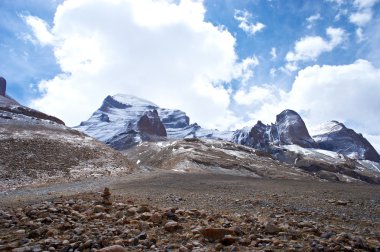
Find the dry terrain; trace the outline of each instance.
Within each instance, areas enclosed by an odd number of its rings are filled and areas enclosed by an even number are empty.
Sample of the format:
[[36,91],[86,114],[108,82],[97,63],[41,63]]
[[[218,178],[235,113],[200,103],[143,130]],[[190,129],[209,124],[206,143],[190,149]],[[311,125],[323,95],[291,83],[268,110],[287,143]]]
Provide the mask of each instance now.
[[[373,185],[275,179],[261,179],[249,177],[207,173],[199,174],[178,173],[165,171],[155,171],[150,173],[138,173],[122,177],[109,177],[35,187],[28,187],[2,193],[0,197],[0,251],[88,251],[117,244],[129,251],[380,251],[380,205],[379,186]],[[105,186],[110,188],[112,205],[107,205],[101,194]]]

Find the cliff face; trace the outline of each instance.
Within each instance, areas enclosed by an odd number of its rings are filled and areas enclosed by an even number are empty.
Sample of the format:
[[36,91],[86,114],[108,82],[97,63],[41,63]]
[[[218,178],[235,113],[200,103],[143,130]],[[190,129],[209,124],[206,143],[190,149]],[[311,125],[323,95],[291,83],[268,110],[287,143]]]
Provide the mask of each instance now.
[[357,133],[353,130],[348,128],[343,124],[336,121],[332,121],[321,125],[315,132],[313,136],[314,140],[319,144],[319,148],[325,150],[333,151],[355,159],[368,160],[376,162],[380,162],[380,156],[371,144],[361,134]]
[[317,144],[311,137],[302,118],[295,111],[289,110],[285,110],[276,116],[276,122],[270,125],[266,125],[259,121],[251,129],[247,135],[242,131],[236,133],[233,139],[234,142],[260,149],[267,149],[270,145],[274,145],[278,146],[283,145],[290,145],[295,144],[305,148],[313,148],[317,147]]

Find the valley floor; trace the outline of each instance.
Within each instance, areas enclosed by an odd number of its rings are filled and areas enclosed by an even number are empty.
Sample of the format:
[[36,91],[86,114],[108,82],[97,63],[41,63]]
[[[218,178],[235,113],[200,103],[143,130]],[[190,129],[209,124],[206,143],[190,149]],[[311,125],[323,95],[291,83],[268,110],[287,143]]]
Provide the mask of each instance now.
[[[122,245],[129,251],[143,250],[154,251],[283,251],[380,251],[380,186],[340,183],[326,183],[314,181],[274,180],[215,174],[193,174],[155,171],[150,173],[131,174],[125,177],[104,177],[91,180],[24,188],[0,193],[0,251],[22,247],[26,249],[14,251],[84,251],[116,244]],[[101,193],[105,187],[109,187],[112,194],[113,205],[108,207],[102,205]]]

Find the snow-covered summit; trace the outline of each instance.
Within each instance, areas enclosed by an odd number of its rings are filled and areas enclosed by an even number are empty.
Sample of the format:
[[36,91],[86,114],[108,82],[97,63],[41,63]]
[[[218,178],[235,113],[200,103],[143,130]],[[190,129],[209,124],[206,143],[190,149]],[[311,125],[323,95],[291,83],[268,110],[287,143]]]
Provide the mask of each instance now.
[[[115,95],[106,97],[101,106],[88,120],[83,122],[75,128],[95,138],[112,146],[112,143],[116,138],[119,143],[122,139],[126,139],[125,134],[129,133],[128,140],[137,143],[141,142],[142,138],[138,135],[140,131],[137,124],[141,117],[156,109],[158,115],[166,130],[168,139],[180,139],[192,137],[207,138],[212,138],[230,140],[232,132],[222,132],[215,130],[209,130],[201,128],[197,123],[190,124],[190,120],[186,113],[177,109],[173,109],[161,108],[148,100],[142,99],[132,95],[122,94]],[[134,137],[130,137],[132,132],[133,131]]]
[[112,96],[112,99],[126,105],[128,105],[136,107],[144,107],[149,106],[153,107],[158,108],[158,106],[152,102],[135,96],[126,94],[117,94]]
[[314,128],[312,132],[313,138],[318,144],[320,149],[326,150],[333,151],[343,154],[351,158],[362,160],[370,160],[376,162],[380,162],[380,156],[374,148],[362,134],[357,133],[353,130],[348,128],[342,123],[335,121],[330,121]]
[[325,134],[327,132],[336,132],[341,130],[346,127],[341,123],[333,120],[334,121],[329,121],[316,126],[310,128],[310,130],[309,130],[311,135],[314,136]]

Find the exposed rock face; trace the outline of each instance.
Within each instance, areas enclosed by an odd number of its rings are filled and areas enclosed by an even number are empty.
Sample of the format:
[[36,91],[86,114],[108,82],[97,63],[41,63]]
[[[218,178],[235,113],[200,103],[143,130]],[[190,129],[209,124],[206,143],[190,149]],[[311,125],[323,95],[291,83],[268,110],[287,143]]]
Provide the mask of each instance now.
[[267,150],[272,145],[288,145],[295,144],[307,148],[317,147],[317,145],[310,136],[303,120],[295,111],[290,110],[286,110],[277,115],[275,124],[266,125],[259,121],[251,129],[247,135],[247,130],[236,131],[232,140],[233,142],[253,147],[255,148]]
[[336,121],[333,121],[323,124],[318,127],[313,134],[313,138],[319,145],[321,149],[333,151],[347,156],[352,158],[359,159],[370,160],[376,162],[380,162],[380,156],[371,144],[362,135],[357,133],[353,130],[348,128],[343,124]]
[[157,109],[152,111],[149,111],[144,114],[139,120],[137,123],[137,126],[140,132],[142,132],[146,134],[164,137],[168,136],[167,135],[165,128],[158,115]]
[[1,96],[5,96],[6,94],[6,80],[2,77],[0,77],[0,94]]
[[307,148],[317,147],[317,145],[311,137],[308,131],[304,122],[298,113],[292,110],[285,110],[276,116],[276,122],[275,127],[271,126],[271,135],[275,138],[277,137],[279,142],[283,145],[294,144]]

